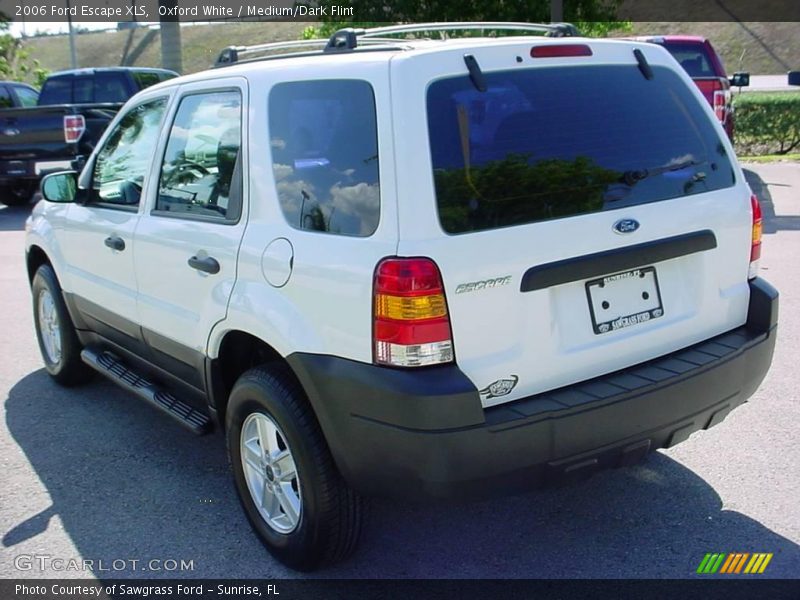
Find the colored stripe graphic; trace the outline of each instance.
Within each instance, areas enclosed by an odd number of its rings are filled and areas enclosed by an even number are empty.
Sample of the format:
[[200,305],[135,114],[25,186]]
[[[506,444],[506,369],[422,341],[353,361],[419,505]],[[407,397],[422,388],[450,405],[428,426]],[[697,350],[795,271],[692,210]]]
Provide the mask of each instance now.
[[717,572],[726,556],[726,553],[710,553],[705,555],[705,556],[697,570],[697,573],[708,574],[713,574]]
[[731,574],[740,572],[746,560],[749,556],[749,553],[733,553],[728,555],[728,558],[719,573]]
[[744,573],[749,574],[758,574],[763,573],[766,567],[773,557],[773,553],[754,553],[750,562],[745,569]]
[[773,557],[773,553],[706,553],[696,571],[699,574],[742,574],[759,574],[763,573]]

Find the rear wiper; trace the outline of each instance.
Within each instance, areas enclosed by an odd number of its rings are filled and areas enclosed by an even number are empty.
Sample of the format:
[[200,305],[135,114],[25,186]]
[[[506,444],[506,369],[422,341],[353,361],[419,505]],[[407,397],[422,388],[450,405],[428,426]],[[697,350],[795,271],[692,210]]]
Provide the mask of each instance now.
[[702,165],[707,163],[707,160],[687,160],[685,161],[648,169],[632,170],[625,171],[621,177],[620,180],[629,186],[632,186],[645,179],[665,173],[670,172],[679,171],[689,167]]

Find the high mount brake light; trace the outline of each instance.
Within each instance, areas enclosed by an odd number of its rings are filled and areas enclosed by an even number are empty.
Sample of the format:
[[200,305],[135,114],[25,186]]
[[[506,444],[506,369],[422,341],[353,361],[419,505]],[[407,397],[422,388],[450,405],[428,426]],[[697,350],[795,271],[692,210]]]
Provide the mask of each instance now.
[[583,44],[555,44],[553,45],[548,45],[534,46],[530,51],[530,56],[533,58],[572,57],[581,56],[593,56],[591,48],[587,45]]

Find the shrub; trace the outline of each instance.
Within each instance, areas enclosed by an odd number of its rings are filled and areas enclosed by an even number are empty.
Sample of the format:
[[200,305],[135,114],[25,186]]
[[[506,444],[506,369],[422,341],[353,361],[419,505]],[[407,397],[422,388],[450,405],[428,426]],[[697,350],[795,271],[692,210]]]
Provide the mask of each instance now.
[[735,134],[737,153],[744,155],[786,154],[800,146],[800,92],[749,92],[737,95],[735,102],[736,119]]

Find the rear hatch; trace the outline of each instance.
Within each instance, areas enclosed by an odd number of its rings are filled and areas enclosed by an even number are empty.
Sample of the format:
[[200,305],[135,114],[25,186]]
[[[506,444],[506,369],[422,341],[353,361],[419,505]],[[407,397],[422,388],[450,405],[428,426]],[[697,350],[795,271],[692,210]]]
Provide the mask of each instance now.
[[[485,407],[589,379],[660,356],[734,328],[745,322],[749,293],[747,283],[751,230],[750,195],[727,139],[697,89],[663,49],[652,45],[589,40],[541,41],[528,38],[471,47],[462,45],[398,55],[391,61],[395,122],[404,124],[396,134],[400,228],[399,256],[430,256],[441,269],[451,321],[456,362],[480,391]],[[571,44],[571,50],[531,52],[533,46]],[[470,77],[464,55],[472,55],[478,67]],[[633,49],[639,50],[646,64],[639,65]]]

